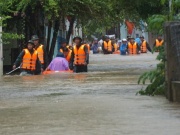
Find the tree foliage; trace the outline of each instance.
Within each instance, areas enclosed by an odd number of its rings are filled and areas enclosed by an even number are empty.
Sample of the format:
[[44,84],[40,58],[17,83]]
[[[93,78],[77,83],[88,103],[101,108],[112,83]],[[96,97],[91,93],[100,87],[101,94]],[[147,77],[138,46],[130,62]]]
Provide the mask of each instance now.
[[153,71],[146,72],[140,76],[138,83],[138,84],[143,83],[141,84],[145,84],[148,79],[150,82],[150,83],[143,91],[143,89],[138,92],[137,94],[146,95],[152,95],[150,96],[159,95],[165,95],[165,61],[166,63],[165,54],[164,48],[163,46],[161,47],[155,48],[155,50],[159,50],[159,55],[157,56],[157,60],[161,61],[160,62],[157,66],[156,69],[152,70]]
[[121,0],[69,0],[35,0],[37,1],[29,0],[0,0],[0,15],[8,14],[12,15],[15,13],[26,13],[26,18],[31,19],[27,17],[30,16],[31,12],[33,13],[38,12],[37,8],[41,7],[44,17],[43,19],[47,19],[50,23],[55,22],[55,20],[69,16],[76,19],[75,20],[77,25],[83,27],[83,29],[86,33],[101,32],[106,29],[110,29],[112,26],[116,24],[124,21],[124,19],[129,19],[134,22],[138,23],[140,19],[147,19],[147,17],[151,15],[156,13],[160,13],[163,7],[160,3],[159,5],[160,0],[135,0],[137,1],[131,0],[127,1]]
[[[150,83],[143,91],[143,89],[138,92],[137,94],[146,95],[153,95],[151,96],[158,95],[165,95],[165,63],[166,59],[165,58],[165,54],[164,47],[159,47],[161,48],[156,48],[161,51],[157,57],[157,59],[161,62],[157,65],[156,69],[149,72],[147,72],[140,76],[138,83],[140,83],[145,84],[148,79],[150,82]],[[163,26],[164,22],[168,21],[179,20],[179,10],[178,10],[180,6],[180,0],[173,0],[171,1],[171,5],[169,5],[169,1],[165,0],[161,0],[161,2],[164,6],[163,11],[162,9],[161,14],[155,14],[149,17],[148,20],[148,26],[150,31],[160,34],[163,34]]]
[[[53,53],[52,51],[55,45],[55,41],[57,37],[57,32],[59,29],[59,27],[66,27],[59,25],[64,25],[65,19],[66,17],[70,21],[70,25],[67,34],[67,41],[69,41],[70,36],[72,33],[72,29],[76,23],[76,27],[82,27],[83,31],[86,35],[90,35],[94,33],[101,33],[120,23],[123,23],[125,19],[133,21],[137,26],[140,20],[147,20],[147,18],[155,14],[161,14],[165,11],[166,7],[167,0],[127,0],[129,1],[121,0],[0,0],[0,16],[7,17],[7,16],[11,17],[7,19],[3,22],[7,25],[3,29],[8,32],[12,30],[13,28],[17,28],[17,35],[24,35],[24,41],[20,40],[21,44],[29,39],[34,34],[38,34],[43,42],[48,44],[46,49],[51,58]],[[166,17],[161,16],[161,18],[158,16],[151,18],[149,22],[151,30],[157,27],[162,24],[162,21],[166,20]],[[45,36],[44,25],[48,26],[48,38],[45,42]],[[52,43],[50,40],[51,27],[53,27],[55,33],[52,34],[56,37],[52,37],[54,41]],[[156,17],[159,18],[158,23],[153,23],[157,21]],[[58,25],[55,23],[60,22]],[[180,0],[176,0],[177,3]]]

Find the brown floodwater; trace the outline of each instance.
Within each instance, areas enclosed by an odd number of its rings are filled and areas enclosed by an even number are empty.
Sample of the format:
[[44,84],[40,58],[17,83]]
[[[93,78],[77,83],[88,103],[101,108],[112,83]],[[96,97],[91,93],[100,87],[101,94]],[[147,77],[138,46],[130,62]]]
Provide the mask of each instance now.
[[135,56],[103,55],[91,55],[90,58],[89,72],[80,74],[66,73],[58,73],[49,75],[31,76],[25,76],[21,77],[17,75],[11,76],[3,76],[0,80],[0,135],[153,135],[157,134],[162,135],[179,135],[180,131],[179,127],[180,123],[180,105],[176,103],[170,103],[163,97],[157,96],[153,97],[145,96],[136,96],[137,91],[145,87],[144,85],[137,85],[138,77],[145,71],[153,70],[158,62],[155,59],[158,54],[149,54],[151,53]]

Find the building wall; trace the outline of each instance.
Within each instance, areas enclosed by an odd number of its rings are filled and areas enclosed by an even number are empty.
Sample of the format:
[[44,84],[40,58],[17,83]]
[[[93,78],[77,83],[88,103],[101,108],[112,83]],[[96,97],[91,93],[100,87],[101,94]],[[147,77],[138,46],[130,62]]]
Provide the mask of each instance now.
[[120,39],[127,38],[127,34],[128,36],[126,26],[124,24],[120,26],[120,36],[121,34],[120,38],[122,38]]
[[[132,35],[131,36],[135,38],[139,37],[139,36],[143,35],[148,42],[149,42],[149,33],[145,31],[137,29],[134,29]],[[128,34],[129,35],[127,31],[126,25],[124,24],[120,26],[120,30],[121,34],[120,32],[121,38],[121,39],[126,38],[127,38]]]

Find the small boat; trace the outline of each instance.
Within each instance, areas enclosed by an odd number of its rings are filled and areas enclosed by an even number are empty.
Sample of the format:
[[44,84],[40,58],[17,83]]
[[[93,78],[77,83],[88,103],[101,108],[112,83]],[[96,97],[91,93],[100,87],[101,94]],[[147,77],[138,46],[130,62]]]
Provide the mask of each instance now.
[[67,70],[69,71],[45,71],[44,70],[43,75],[52,74],[67,73],[73,73],[73,71],[71,70]]

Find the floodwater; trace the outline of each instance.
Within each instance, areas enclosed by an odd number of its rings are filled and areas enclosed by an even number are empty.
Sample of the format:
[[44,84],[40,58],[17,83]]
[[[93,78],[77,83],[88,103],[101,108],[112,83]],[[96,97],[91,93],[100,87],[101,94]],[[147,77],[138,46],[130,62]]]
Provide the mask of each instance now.
[[163,97],[135,96],[136,92],[145,86],[137,84],[138,77],[145,71],[151,70],[155,68],[158,62],[155,59],[158,54],[149,54],[151,53],[134,56],[105,55],[91,55],[90,58],[89,73],[77,74],[65,73],[49,75],[33,76],[22,77],[18,76],[5,76],[0,79],[0,135],[156,135],[180,135],[180,105],[176,103],[170,103]]

